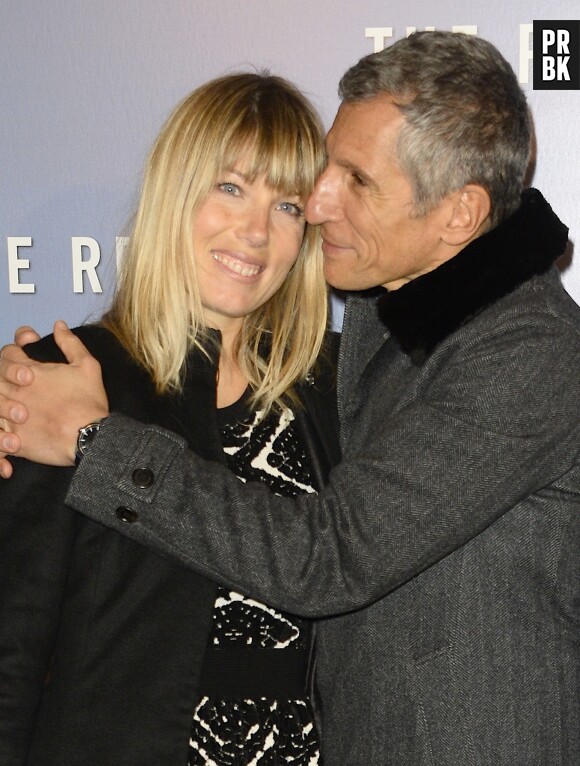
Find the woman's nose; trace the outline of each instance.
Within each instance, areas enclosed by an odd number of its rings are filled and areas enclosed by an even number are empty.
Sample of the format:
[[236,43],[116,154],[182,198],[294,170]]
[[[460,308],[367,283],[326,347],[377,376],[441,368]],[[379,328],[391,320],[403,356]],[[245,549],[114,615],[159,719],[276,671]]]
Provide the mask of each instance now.
[[269,241],[270,206],[255,206],[245,214],[238,227],[238,235],[249,243],[253,247],[264,247]]

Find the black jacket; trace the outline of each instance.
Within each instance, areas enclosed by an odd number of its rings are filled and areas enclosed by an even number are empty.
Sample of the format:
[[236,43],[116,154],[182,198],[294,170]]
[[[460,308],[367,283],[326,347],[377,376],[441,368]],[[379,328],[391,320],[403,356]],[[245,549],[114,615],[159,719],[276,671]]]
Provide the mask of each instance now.
[[[0,766],[86,766],[186,764],[193,709],[215,601],[216,584],[83,517],[65,506],[63,500],[73,469],[50,468],[18,460],[13,480],[0,484]],[[130,359],[110,333],[97,325],[80,328],[77,333],[100,362],[111,407],[145,422],[159,424],[185,437],[192,448],[210,460],[224,461],[215,416],[215,365],[196,352],[189,357],[183,395],[157,396],[148,375]],[[334,397],[329,395],[332,375],[328,364],[324,382],[301,387],[300,394],[306,409],[297,417],[307,442],[316,449],[317,475],[323,477],[336,457]],[[38,359],[60,359],[51,337],[28,349]]]

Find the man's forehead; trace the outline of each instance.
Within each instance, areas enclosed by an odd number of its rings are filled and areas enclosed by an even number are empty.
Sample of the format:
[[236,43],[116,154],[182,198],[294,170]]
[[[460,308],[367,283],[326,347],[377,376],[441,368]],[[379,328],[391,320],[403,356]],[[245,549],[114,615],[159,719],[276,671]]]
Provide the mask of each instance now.
[[393,156],[399,131],[404,121],[403,115],[388,97],[381,96],[358,102],[344,102],[340,106],[333,124],[326,137],[326,148],[329,158],[342,162],[356,162],[371,158],[377,151],[381,157]]

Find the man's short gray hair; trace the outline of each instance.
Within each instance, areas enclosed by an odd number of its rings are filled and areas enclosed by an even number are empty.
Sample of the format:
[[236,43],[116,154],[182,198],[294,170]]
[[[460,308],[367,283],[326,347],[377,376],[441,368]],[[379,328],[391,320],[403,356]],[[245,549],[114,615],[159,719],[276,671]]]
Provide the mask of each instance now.
[[479,184],[487,190],[491,199],[491,225],[496,225],[517,209],[529,161],[532,127],[525,96],[510,65],[492,44],[480,38],[460,33],[442,32],[419,32],[396,42],[382,51],[366,56],[346,72],[339,84],[339,93],[344,102],[364,101],[385,95],[394,102],[406,118],[398,139],[398,160],[412,186],[417,215],[424,215],[448,194],[470,183]]

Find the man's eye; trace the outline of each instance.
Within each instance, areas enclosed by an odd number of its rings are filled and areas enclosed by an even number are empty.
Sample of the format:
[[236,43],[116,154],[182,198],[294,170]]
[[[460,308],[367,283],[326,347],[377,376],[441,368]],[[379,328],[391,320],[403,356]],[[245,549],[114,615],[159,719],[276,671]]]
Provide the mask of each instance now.
[[352,172],[352,177],[356,185],[361,186],[366,186],[366,181],[359,174]]

